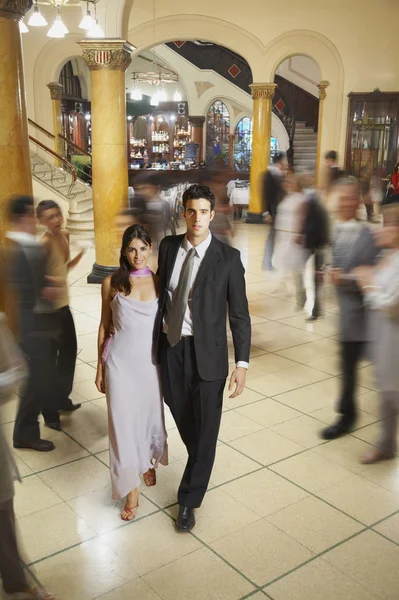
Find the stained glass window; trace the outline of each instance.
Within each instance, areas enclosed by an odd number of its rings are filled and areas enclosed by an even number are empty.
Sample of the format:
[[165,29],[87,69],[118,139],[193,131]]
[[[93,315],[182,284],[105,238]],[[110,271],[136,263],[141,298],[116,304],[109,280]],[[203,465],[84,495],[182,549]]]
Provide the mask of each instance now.
[[230,117],[228,109],[223,102],[216,100],[211,106],[208,111],[206,119],[206,162],[209,168],[227,168],[229,164],[229,145],[230,123]]
[[270,158],[272,161],[273,156],[279,152],[279,146],[277,138],[271,137],[271,141]]
[[234,144],[234,170],[239,171],[249,171],[251,161],[252,139],[252,119],[245,117],[240,120],[235,129]]

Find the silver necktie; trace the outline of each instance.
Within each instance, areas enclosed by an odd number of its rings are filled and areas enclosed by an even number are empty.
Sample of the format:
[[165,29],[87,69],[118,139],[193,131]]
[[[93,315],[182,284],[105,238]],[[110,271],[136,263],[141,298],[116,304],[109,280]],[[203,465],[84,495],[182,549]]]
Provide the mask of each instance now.
[[191,248],[188,253],[180,274],[178,285],[175,291],[170,311],[168,315],[168,330],[167,337],[169,344],[173,347],[180,341],[184,318],[188,302],[191,284],[191,280],[194,263],[195,253],[196,252],[195,248]]

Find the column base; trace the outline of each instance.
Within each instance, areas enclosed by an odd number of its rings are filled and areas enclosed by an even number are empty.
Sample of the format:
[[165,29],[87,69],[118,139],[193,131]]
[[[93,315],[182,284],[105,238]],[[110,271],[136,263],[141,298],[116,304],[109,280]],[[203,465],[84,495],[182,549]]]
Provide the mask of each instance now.
[[97,283],[95,284],[101,283],[107,276],[111,275],[116,271],[118,267],[112,267],[99,265],[96,263],[94,263],[91,273],[87,276],[87,283],[91,284],[92,283]]
[[260,213],[256,213],[248,212],[247,215],[245,222],[249,224],[262,224],[264,223],[262,214]]

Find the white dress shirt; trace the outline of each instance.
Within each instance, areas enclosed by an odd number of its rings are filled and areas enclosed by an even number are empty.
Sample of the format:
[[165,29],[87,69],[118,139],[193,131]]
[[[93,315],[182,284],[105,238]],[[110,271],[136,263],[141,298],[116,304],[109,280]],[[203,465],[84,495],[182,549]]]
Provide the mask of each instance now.
[[[189,298],[183,321],[182,330],[182,337],[193,336],[194,334],[192,315],[192,292],[200,266],[212,241],[212,235],[209,231],[208,237],[202,242],[195,247],[194,263],[191,277]],[[163,326],[164,333],[167,333],[168,329],[167,320],[168,322],[168,314],[171,308],[175,291],[178,285],[181,272],[189,251],[193,247],[186,235],[178,251],[171,278],[167,289],[166,308]],[[243,361],[239,361],[236,367],[241,367],[248,368],[248,363]]]

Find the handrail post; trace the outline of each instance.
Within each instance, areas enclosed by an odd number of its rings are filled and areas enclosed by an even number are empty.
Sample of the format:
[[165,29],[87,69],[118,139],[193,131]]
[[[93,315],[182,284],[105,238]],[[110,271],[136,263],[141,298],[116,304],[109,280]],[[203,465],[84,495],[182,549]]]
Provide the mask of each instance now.
[[[53,130],[55,138],[54,143],[54,150],[56,154],[63,156],[63,150],[60,135],[62,135],[62,119],[61,102],[64,90],[63,85],[57,82],[50,82],[47,86],[50,91],[52,103],[53,125]],[[56,164],[56,166],[61,166],[61,164]]]

